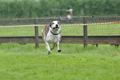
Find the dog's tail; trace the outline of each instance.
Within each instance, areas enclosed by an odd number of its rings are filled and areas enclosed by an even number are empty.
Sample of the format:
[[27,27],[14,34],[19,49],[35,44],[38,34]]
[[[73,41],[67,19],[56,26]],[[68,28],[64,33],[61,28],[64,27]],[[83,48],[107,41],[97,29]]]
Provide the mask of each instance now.
[[42,32],[43,34],[43,29]]
[[42,30],[42,37],[44,40],[44,33],[43,35],[44,30]]
[[45,30],[42,30],[42,34],[43,36],[43,31]]

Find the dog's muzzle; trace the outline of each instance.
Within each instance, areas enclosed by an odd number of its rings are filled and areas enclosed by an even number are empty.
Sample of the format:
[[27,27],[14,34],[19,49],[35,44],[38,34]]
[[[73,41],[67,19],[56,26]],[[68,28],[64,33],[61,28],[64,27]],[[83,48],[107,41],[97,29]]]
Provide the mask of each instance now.
[[57,24],[55,25],[57,26],[52,29],[58,30],[59,29],[59,25]]

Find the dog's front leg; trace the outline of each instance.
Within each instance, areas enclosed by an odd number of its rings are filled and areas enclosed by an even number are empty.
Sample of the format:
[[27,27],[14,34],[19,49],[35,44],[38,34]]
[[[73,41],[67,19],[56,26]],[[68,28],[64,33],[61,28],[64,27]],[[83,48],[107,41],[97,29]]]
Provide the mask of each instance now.
[[58,52],[62,52],[61,51],[59,47],[59,42],[57,42],[57,48]]
[[48,49],[48,54],[52,53],[51,52],[50,47],[48,43],[49,42],[45,42],[46,46],[47,51]]

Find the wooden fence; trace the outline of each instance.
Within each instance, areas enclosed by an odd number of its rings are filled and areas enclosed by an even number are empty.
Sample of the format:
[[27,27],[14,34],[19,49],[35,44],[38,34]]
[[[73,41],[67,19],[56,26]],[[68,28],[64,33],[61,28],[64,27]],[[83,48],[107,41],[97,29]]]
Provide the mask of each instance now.
[[[98,44],[109,44],[113,45],[118,46],[120,45],[120,35],[108,35],[102,36],[104,35],[94,36],[89,36],[88,33],[87,28],[89,25],[87,23],[87,18],[85,17],[83,17],[83,24],[77,24],[79,25],[83,25],[83,36],[72,36],[70,35],[66,36],[62,36],[62,38],[61,43],[65,43],[76,44],[83,44],[83,47],[86,48],[87,46],[87,44],[92,44],[98,46]],[[38,25],[38,19],[34,19],[34,21],[35,27],[34,25],[35,31],[35,36],[13,36],[15,37],[11,36],[6,37],[2,36],[0,38],[0,43],[8,43],[10,42],[24,44],[31,43],[35,43],[35,47],[37,48],[39,47],[39,43],[44,43],[44,41],[43,41],[41,36],[37,35],[39,34],[38,32],[38,28],[37,23]],[[119,23],[119,20],[116,21]]]

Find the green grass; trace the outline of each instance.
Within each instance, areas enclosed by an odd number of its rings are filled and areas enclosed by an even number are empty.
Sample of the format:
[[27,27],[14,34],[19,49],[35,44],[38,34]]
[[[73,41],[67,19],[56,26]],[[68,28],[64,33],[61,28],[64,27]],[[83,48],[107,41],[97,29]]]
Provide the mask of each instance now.
[[[106,24],[104,25],[89,25],[88,28],[88,35],[120,35],[120,30],[119,32],[120,28],[120,24]],[[14,27],[0,28],[0,36],[34,36],[35,35],[34,32],[34,27],[32,26],[28,27]],[[83,35],[83,26],[62,26],[62,35]],[[42,28],[43,30],[44,26],[40,27],[42,26],[39,26],[39,34],[41,37]]]
[[35,48],[34,44],[20,45],[21,44],[10,43],[6,44],[1,44],[0,47],[0,79],[3,80],[119,80],[120,78],[120,68],[119,70],[120,64],[120,47],[117,48],[113,46],[107,45],[99,45],[99,47],[97,47],[90,45],[85,49],[84,50],[83,45],[75,44],[61,44],[60,46],[62,51],[61,53],[57,53],[57,52],[55,49],[53,50],[51,55],[48,55],[44,44],[41,44],[40,47],[41,48],[35,49],[34,46]]
[[[6,44],[1,44],[0,47],[0,80],[119,80],[120,78],[120,47],[118,47],[107,45],[100,45],[97,47],[90,45],[89,44],[87,48],[83,48],[83,44],[60,44],[60,47],[62,51],[63,52],[59,53],[55,49],[53,50],[51,55],[48,55],[44,44],[40,44],[40,48],[36,49],[34,44],[30,44],[22,45],[14,43],[8,43]],[[88,31],[89,35],[119,35],[120,33],[120,24],[113,24],[109,25],[105,25],[89,26]],[[34,27],[21,27],[19,28],[0,28],[0,36],[34,36]],[[62,29],[62,35],[82,35],[83,33],[82,26],[63,26]],[[41,31],[43,27],[39,27],[39,33],[41,36]]]

